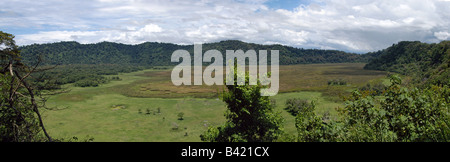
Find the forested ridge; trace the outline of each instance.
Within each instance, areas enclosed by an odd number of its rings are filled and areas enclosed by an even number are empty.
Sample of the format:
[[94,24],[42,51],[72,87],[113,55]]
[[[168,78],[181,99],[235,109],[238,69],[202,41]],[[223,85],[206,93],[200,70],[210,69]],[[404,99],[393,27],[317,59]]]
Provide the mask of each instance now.
[[385,49],[367,54],[375,56],[364,68],[367,69],[389,71],[398,73],[412,77],[414,82],[425,85],[450,85],[449,77],[450,78],[449,64],[450,62],[450,41],[443,41],[439,43],[428,44],[417,41],[404,41],[393,45]]
[[[179,63],[170,63],[170,57],[174,51],[180,49],[188,50],[193,56],[193,45],[179,45],[168,43],[147,42],[135,45],[131,45],[109,42],[102,42],[94,44],[82,44],[73,41],[69,42],[63,42],[43,44],[35,44],[20,47],[21,52],[24,62],[31,63],[36,60],[36,56],[41,56],[43,60],[42,64],[50,65],[85,64],[118,64],[147,66],[166,65],[175,65]],[[209,50],[214,49],[219,50],[224,57],[227,50],[241,50],[245,51],[253,49],[257,51],[262,50],[279,50],[280,56],[280,65],[316,63],[332,63],[355,62],[366,62],[372,56],[366,55],[362,55],[335,50],[303,49],[280,45],[263,45],[233,40],[228,40],[215,43],[207,43],[203,44],[203,53]]]

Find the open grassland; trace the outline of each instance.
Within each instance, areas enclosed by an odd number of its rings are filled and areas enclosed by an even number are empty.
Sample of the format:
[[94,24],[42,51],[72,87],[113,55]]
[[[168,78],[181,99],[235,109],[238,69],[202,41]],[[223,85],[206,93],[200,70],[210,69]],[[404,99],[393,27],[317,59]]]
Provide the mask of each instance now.
[[[170,80],[171,70],[145,70],[137,72],[127,73],[117,75],[123,80],[115,81],[96,87],[87,87],[83,88],[66,85],[71,91],[67,93],[51,96],[47,103],[47,107],[57,107],[51,110],[44,109],[45,124],[51,135],[57,138],[70,138],[74,136],[81,138],[88,136],[93,137],[95,141],[200,141],[199,135],[205,131],[208,126],[223,124],[225,120],[224,113],[227,107],[217,96],[217,92],[222,91],[222,87],[214,86],[174,86]],[[349,92],[353,89],[370,81],[381,81],[385,72],[361,70],[364,64],[355,64],[320,64],[280,66],[280,94],[270,97],[276,101],[276,111],[280,112],[285,120],[285,131],[289,134],[296,134],[294,117],[284,110],[285,101],[289,98],[299,98],[316,101],[317,105],[316,113],[321,114],[329,113],[332,118],[336,116],[335,108],[343,105],[341,101],[333,100],[337,94]],[[327,81],[332,79],[342,79],[347,81],[347,85],[337,86],[327,86]],[[184,112],[183,120],[179,120],[179,112]]]
[[[313,64],[280,66],[280,73],[279,80],[280,84],[279,88],[281,93],[286,92],[309,91],[318,91],[323,92],[327,91],[336,92],[342,91],[346,89],[353,88],[364,85],[370,80],[378,79],[385,76],[387,74],[381,71],[367,70],[363,70],[364,64],[360,63],[341,63],[339,64]],[[203,84],[202,86],[195,85],[177,86],[173,85],[170,78],[171,74],[171,70],[166,70],[162,71],[146,71],[136,75],[146,78],[141,80],[136,81],[132,84],[124,84],[113,88],[114,91],[123,95],[133,97],[149,97],[172,98],[177,98],[187,96],[202,98],[217,98],[217,92],[223,91],[223,86],[208,86]],[[341,79],[348,83],[344,86],[328,86],[327,81],[335,79]],[[191,74],[191,80],[195,77]],[[224,77],[226,76],[224,67]],[[337,94],[333,94],[329,96],[334,96]]]

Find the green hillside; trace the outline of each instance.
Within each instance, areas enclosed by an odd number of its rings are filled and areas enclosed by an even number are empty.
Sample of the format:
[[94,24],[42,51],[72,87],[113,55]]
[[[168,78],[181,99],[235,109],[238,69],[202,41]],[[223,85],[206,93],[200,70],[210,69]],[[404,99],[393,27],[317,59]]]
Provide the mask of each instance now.
[[[58,42],[60,43],[37,44],[29,45],[20,47],[21,52],[24,62],[31,63],[37,61],[37,56],[41,55],[44,61],[43,64],[52,65],[59,64],[63,65],[72,64],[119,64],[123,65],[128,64],[145,66],[168,65],[175,65],[179,63],[170,63],[170,57],[175,50],[182,49],[188,50],[193,56],[193,45],[179,45],[168,43],[162,43],[150,42],[134,45],[130,45],[108,42],[104,42],[93,44],[81,44],[77,42]],[[262,45],[233,40],[228,40],[215,43],[209,43],[203,44],[203,52],[212,49],[219,50],[225,57],[225,50],[236,50],[241,49],[245,51],[252,49],[257,50],[279,50],[280,56],[280,65],[315,63],[336,63],[359,62],[367,62],[368,58],[367,55],[362,55],[333,50],[303,49],[280,45]]]
[[370,54],[377,57],[370,60],[370,62],[364,67],[365,69],[389,71],[398,73],[412,77],[415,83],[423,83],[427,85],[433,84],[444,85],[450,85],[449,77],[450,78],[449,64],[450,62],[450,41],[443,41],[437,44],[433,43],[433,44],[422,43],[418,41],[404,41],[393,45],[386,49],[375,52]]

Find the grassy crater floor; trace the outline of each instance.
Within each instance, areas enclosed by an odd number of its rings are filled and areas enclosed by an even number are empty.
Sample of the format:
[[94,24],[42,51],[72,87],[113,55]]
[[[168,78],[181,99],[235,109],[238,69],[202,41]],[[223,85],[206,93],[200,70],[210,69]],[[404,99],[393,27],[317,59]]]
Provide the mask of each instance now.
[[[56,138],[71,138],[75,136],[80,139],[93,137],[95,141],[166,141],[170,142],[181,141],[200,141],[199,135],[206,131],[208,126],[216,126],[225,122],[224,113],[227,107],[217,96],[220,87],[197,86],[185,87],[181,86],[177,87],[172,85],[170,79],[170,70],[149,70],[127,73],[117,75],[123,80],[110,82],[97,87],[74,87],[70,84],[66,85],[70,92],[51,96],[46,104],[50,109],[43,109],[44,121],[50,135]],[[338,93],[347,93],[358,86],[374,81],[381,80],[385,76],[384,72],[363,70],[364,64],[313,64],[309,65],[292,65],[280,67],[280,93],[272,97],[276,102],[276,111],[280,112],[285,120],[284,126],[286,133],[296,135],[295,118],[283,109],[285,102],[288,98],[300,98],[317,101],[316,113],[320,114],[329,113],[331,117],[336,117],[335,107],[342,107],[343,103],[335,98]],[[331,79],[344,79],[349,83],[344,86],[328,86],[327,81]],[[178,113],[184,112],[183,120],[179,120]]]

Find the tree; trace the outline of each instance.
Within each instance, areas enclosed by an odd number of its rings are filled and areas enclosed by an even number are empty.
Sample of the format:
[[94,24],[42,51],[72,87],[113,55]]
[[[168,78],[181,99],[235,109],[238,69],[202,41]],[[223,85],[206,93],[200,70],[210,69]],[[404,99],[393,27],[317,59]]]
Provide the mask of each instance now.
[[307,100],[299,98],[289,98],[291,99],[287,99],[285,105],[286,105],[285,110],[292,114],[290,115],[297,116],[298,113],[303,111],[303,110],[311,107],[312,105]]
[[178,115],[178,120],[185,120],[183,118],[184,114],[185,113],[182,112],[178,113],[177,117]]
[[[0,141],[13,141],[17,142],[22,141],[53,141],[46,131],[39,111],[38,100],[36,100],[36,92],[26,80],[30,75],[31,73],[35,71],[39,62],[33,67],[26,66],[21,62],[20,53],[17,46],[15,45],[14,36],[10,34],[0,31],[0,92]],[[40,136],[41,129],[46,137],[46,139]]]
[[311,101],[311,104],[302,108],[303,109],[298,109],[296,116],[296,121],[295,125],[297,129],[298,137],[298,141],[301,142],[318,142],[320,141],[323,134],[322,130],[323,126],[323,122],[321,118],[315,114],[314,109],[315,111],[315,103]]
[[282,124],[284,120],[281,116],[279,112],[274,112],[274,111],[268,96],[261,96],[260,89],[263,87],[258,79],[257,85],[248,85],[249,81],[249,76],[247,72],[245,76],[246,85],[237,85],[237,64],[235,63],[234,72],[235,70],[234,85],[226,85],[227,91],[223,91],[222,99],[227,105],[227,109],[225,113],[226,123],[218,127],[209,127],[207,131],[200,136],[202,141],[219,142],[259,142],[274,141],[282,135],[283,131]]

